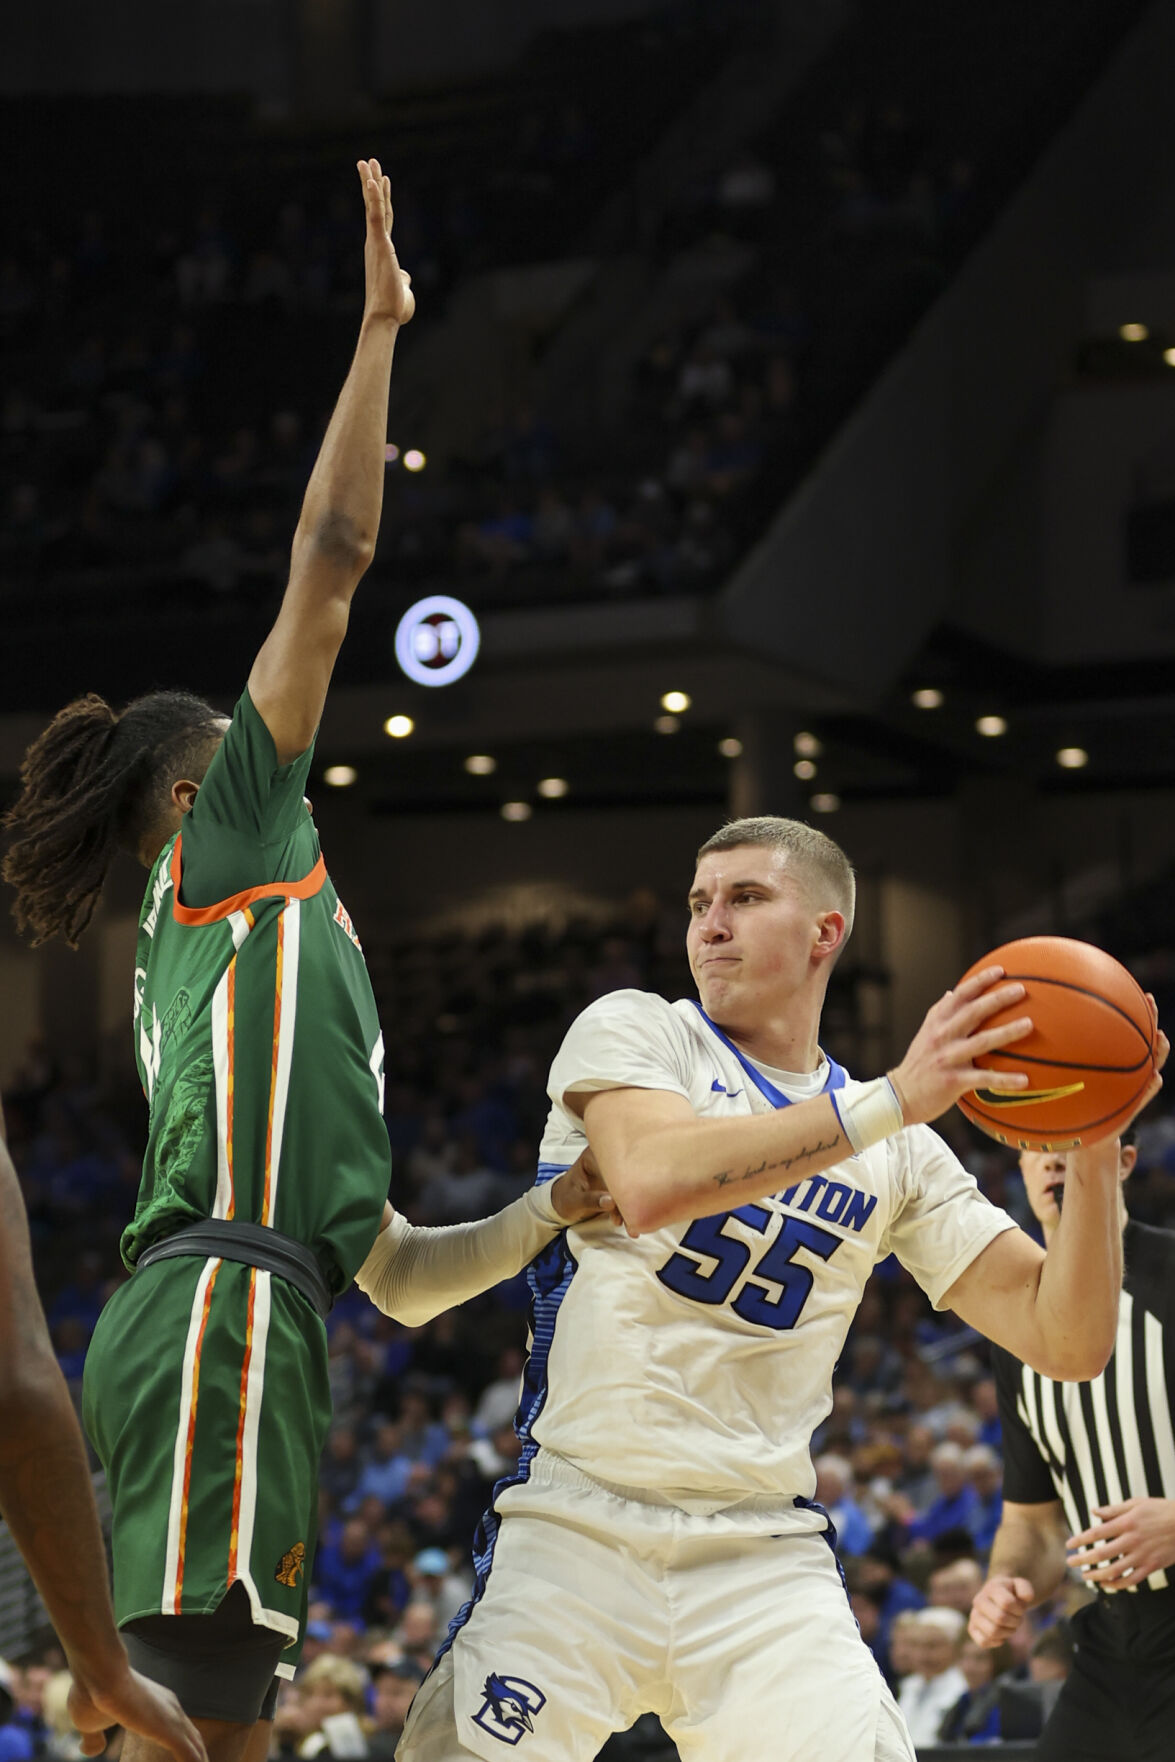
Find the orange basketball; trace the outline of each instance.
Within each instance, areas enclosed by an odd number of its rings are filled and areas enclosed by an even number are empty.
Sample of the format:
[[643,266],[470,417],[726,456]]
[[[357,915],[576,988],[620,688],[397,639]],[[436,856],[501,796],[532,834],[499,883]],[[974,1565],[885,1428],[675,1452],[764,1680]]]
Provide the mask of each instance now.
[[1030,1035],[976,1061],[991,1070],[1021,1070],[1029,1075],[1029,1089],[1005,1094],[980,1088],[959,1101],[960,1110],[989,1136],[1017,1149],[1054,1150],[1074,1148],[1115,1134],[1130,1119],[1151,1079],[1155,1058],[1155,1036],[1145,995],[1130,973],[1111,956],[1091,944],[1061,937],[1041,936],[1016,940],[992,951],[968,970],[965,978],[990,965],[1002,965],[1008,978],[1025,984],[1026,998],[990,1017],[983,1027],[994,1027],[1030,1014],[1034,1025]]

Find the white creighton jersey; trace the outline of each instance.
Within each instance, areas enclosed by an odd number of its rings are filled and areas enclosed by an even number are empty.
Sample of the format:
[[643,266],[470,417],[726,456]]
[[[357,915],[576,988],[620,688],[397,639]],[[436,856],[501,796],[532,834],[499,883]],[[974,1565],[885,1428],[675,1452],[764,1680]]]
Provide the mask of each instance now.
[[[765,1527],[823,1528],[824,1514],[808,1506],[815,1489],[810,1436],[831,1409],[833,1372],[871,1269],[893,1251],[936,1306],[967,1265],[1014,1220],[988,1202],[941,1138],[918,1125],[774,1195],[633,1239],[614,1227],[573,1228],[539,1256],[532,1268],[534,1342],[522,1393],[523,1481],[536,1447],[548,1448],[594,1478],[701,1514],[750,1500],[761,1506]],[[566,1093],[633,1086],[682,1094],[701,1118],[760,1113],[852,1082],[828,1060],[813,1077],[769,1071],[749,1061],[697,1006],[627,989],[593,1002],[572,1025],[552,1066],[548,1090],[553,1104],[542,1143],[540,1177],[550,1178],[573,1163],[587,1141],[580,1120],[563,1104]]]

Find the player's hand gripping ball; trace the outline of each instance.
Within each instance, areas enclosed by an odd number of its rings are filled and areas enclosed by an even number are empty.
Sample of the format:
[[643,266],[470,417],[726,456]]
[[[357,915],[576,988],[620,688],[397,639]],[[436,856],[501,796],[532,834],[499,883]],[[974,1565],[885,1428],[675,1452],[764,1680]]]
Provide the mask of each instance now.
[[1018,1149],[1057,1150],[1076,1148],[1115,1134],[1133,1117],[1151,1083],[1159,1052],[1157,1029],[1148,999],[1130,973],[1110,955],[1090,944],[1062,937],[1040,936],[1013,941],[982,957],[964,977],[992,964],[1004,967],[1007,980],[1019,980],[1026,988],[1026,997],[990,1018],[984,1027],[995,1027],[1022,1015],[1032,1016],[1033,1032],[1005,1048],[979,1056],[975,1062],[991,1070],[1023,1070],[1029,1075],[1028,1089],[1007,1093],[978,1089],[957,1103],[964,1115],[994,1139]]

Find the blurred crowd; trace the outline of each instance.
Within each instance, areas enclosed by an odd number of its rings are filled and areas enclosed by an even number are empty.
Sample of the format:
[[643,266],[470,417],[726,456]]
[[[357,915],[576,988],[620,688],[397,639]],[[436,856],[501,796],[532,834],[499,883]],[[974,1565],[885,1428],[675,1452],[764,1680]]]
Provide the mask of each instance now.
[[[338,1301],[328,1323],[335,1416],[321,1473],[319,1542],[303,1666],[279,1700],[274,1745],[299,1756],[390,1756],[405,1710],[451,1620],[471,1592],[470,1540],[495,1484],[519,1459],[512,1423],[526,1344],[527,1289],[521,1278],[416,1330],[382,1317],[354,1287]],[[1000,1517],[1000,1432],[984,1342],[949,1314],[937,1314],[895,1262],[884,1263],[868,1288],[837,1372],[833,1410],[815,1438],[818,1500],[831,1512],[859,1626],[923,1743],[941,1731],[978,1742],[1025,1731],[1067,1666],[1066,1620],[1080,1586],[1033,1614],[1009,1648],[983,1653],[964,1638],[965,1618]],[[628,985],[682,992],[663,915],[643,895],[624,909],[624,923],[580,920],[412,940],[411,955],[374,962],[389,1034],[387,1110],[397,1205],[414,1221],[440,1223],[487,1215],[529,1186],[546,1107],[546,1069],[568,1020],[594,996]],[[76,1392],[96,1316],[121,1277],[116,1239],[135,1202],[142,1103],[33,1045],[4,1094],[13,1150],[31,1219],[38,1274],[62,1368]],[[51,1650],[0,1669],[0,1690],[14,1705],[0,1725],[0,1762],[74,1753],[58,1724],[62,1693]],[[1140,1131],[1140,1163],[1126,1191],[1133,1216],[1175,1226],[1175,1116],[1157,1116]],[[1007,1155],[951,1115],[942,1125],[989,1195],[1033,1228],[1019,1176]],[[657,1757],[659,1728],[612,1745],[609,1758]],[[550,987],[510,983],[524,974],[551,980]]]
[[[499,409],[464,454],[417,468],[392,448],[378,564],[406,583],[444,579],[478,604],[703,590],[720,583],[868,380],[940,289],[993,208],[979,114],[944,132],[948,75],[920,108],[862,64],[817,79],[712,177],[635,220],[642,250],[660,275],[689,264],[695,292],[650,330],[618,383],[608,428],[522,398]],[[247,118],[222,116],[217,178],[182,160],[165,203],[144,204],[134,153],[87,180],[78,206],[16,213],[0,253],[0,604],[7,618],[47,606],[66,616],[114,591],[124,619],[174,601],[204,608],[267,605],[281,588],[290,533],[362,295],[353,192],[339,185],[339,144],[267,143],[268,164],[297,170],[258,185],[246,172],[255,138]],[[519,1457],[512,1422],[526,1342],[526,1281],[518,1280],[417,1330],[399,1327],[350,1290],[328,1323],[335,1418],[322,1468],[319,1542],[303,1664],[279,1700],[273,1743],[284,1754],[390,1758],[410,1699],[472,1584],[468,1545],[494,1484]],[[1066,1623],[1078,1586],[1034,1613],[1009,1647],[980,1653],[963,1631],[1000,1512],[1000,1436],[984,1345],[889,1264],[879,1269],[853,1326],[816,1448],[819,1499],[833,1513],[856,1618],[921,1742],[1018,1736],[1068,1667]],[[546,1108],[546,1070],[567,1021],[593,997],[628,984],[681,994],[679,933],[650,898],[612,924],[496,928],[389,951],[372,964],[385,1022],[395,1202],[413,1222],[444,1223],[488,1214],[529,1186]],[[550,101],[497,102],[493,153],[473,124],[494,105],[484,92],[434,130],[431,160],[405,143],[395,171],[396,245],[416,280],[424,329],[470,271],[565,253],[721,53],[715,6],[671,7],[672,40],[630,32],[607,46],[608,73],[625,72],[605,111],[592,107],[590,57],[528,85]],[[116,1246],[138,1190],[142,1099],[36,1045],[6,1088],[5,1104],[55,1347],[75,1391],[97,1315],[123,1273]],[[0,1762],[78,1755],[53,1647],[0,1665]],[[1143,1221],[1175,1224],[1175,1117],[1145,1125],[1127,1202]],[[954,1120],[946,1129],[989,1195],[1032,1226],[1011,1162]],[[145,127],[183,152],[181,105],[142,113]],[[657,1739],[646,1730],[607,1753],[654,1756]]]
[[[0,603],[32,605],[49,583],[63,602],[100,592],[117,576],[122,606],[147,598],[263,599],[278,587],[302,490],[349,350],[362,296],[361,234],[347,160],[376,142],[394,181],[397,247],[420,296],[419,332],[440,321],[457,281],[498,265],[558,259],[725,53],[744,9],[708,0],[676,0],[652,17],[541,35],[516,66],[486,80],[373,105],[364,130],[295,131],[257,119],[239,100],[121,100],[109,114],[93,103],[42,100],[23,117],[25,152],[86,159],[88,198],[66,223],[33,182],[16,193],[0,258],[0,503]],[[463,489],[459,474],[425,493],[391,460],[393,548],[430,560],[436,522],[444,522],[450,564]],[[168,168],[169,201],[142,201],[142,143]]]
[[[1031,83],[996,115],[951,104],[970,76],[967,52],[935,64],[935,81],[918,100],[895,42],[880,56],[859,27],[715,174],[698,179],[683,162],[679,186],[632,212],[622,249],[643,255],[653,293],[644,342],[616,369],[601,361],[591,374],[612,387],[605,410],[595,390],[546,410],[520,384],[473,436],[429,461],[409,434],[391,449],[378,563],[399,584],[457,582],[477,604],[701,591],[717,586],[951,272],[999,202],[992,143],[1029,128]],[[206,151],[185,153],[183,106],[145,105],[142,126],[176,164],[182,201],[143,210],[132,108],[124,101],[122,159],[103,134],[101,170],[67,228],[41,212],[15,213],[0,258],[0,345],[5,365],[0,414],[0,600],[85,606],[117,587],[119,607],[166,603],[246,610],[278,593],[302,491],[348,350],[362,285],[352,192],[341,180],[339,142],[264,137],[246,113],[188,119]],[[587,35],[550,39],[546,61],[394,128],[382,150],[394,177],[397,246],[421,296],[418,332],[437,322],[459,281],[489,267],[557,260],[583,251],[590,219],[631,180],[632,167],[730,50],[741,10],[693,3]]]
[[[336,181],[330,194],[304,190],[263,218],[199,192],[184,223],[144,238],[138,211],[118,213],[115,187],[65,242],[17,235],[0,266],[0,341],[9,364],[0,411],[0,466],[5,516],[0,538],[6,600],[17,606],[50,585],[66,602],[118,581],[121,603],[264,604],[282,587],[290,537],[361,295],[353,206]],[[792,481],[813,440],[806,391],[810,322],[792,285],[782,285],[759,249],[740,246],[737,285],[716,295],[709,313],[676,321],[639,359],[607,431],[552,417],[524,401],[497,411],[464,454],[415,469],[410,436],[391,452],[379,560],[400,582],[458,578],[474,603],[688,591],[714,586]],[[413,274],[424,320],[456,272],[477,269],[478,209],[453,190],[435,213],[413,194],[410,177],[397,179],[396,246]],[[774,173],[763,165],[765,204],[725,206],[726,178],[715,192],[717,226],[771,225]],[[708,214],[698,215],[707,249],[721,248]],[[876,221],[874,246],[890,250],[895,242]],[[575,146],[575,112],[565,113],[567,152]]]

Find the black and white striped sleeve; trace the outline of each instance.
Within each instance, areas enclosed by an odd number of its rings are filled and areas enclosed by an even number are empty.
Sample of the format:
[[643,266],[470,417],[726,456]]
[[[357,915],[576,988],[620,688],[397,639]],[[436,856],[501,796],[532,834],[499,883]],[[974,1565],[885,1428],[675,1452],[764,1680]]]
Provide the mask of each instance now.
[[1048,1463],[1031,1432],[1021,1410],[1024,1367],[1019,1360],[1003,1349],[992,1346],[992,1367],[997,1389],[1004,1465],[1003,1494],[1005,1501],[1021,1504],[1036,1504],[1057,1501],[1059,1494]]

